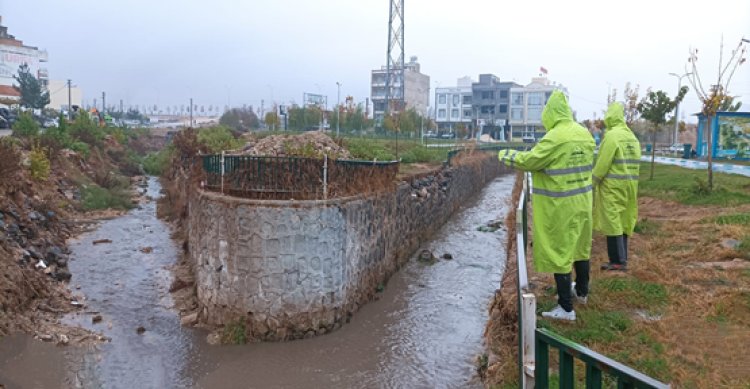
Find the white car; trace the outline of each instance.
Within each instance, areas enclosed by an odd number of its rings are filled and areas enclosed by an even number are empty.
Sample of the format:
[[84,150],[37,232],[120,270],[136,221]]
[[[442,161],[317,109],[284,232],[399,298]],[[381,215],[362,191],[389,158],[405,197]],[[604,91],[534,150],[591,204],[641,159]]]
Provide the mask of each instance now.
[[671,152],[681,152],[685,149],[684,148],[683,144],[676,143],[670,146],[669,146],[668,150]]

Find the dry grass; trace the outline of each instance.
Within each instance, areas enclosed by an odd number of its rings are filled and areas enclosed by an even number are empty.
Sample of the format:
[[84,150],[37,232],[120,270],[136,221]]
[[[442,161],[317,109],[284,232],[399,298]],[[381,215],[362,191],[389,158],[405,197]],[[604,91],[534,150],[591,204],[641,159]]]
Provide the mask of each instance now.
[[[504,224],[508,227],[507,235],[509,239],[506,247],[507,265],[501,283],[501,287],[496,292],[489,309],[489,321],[484,333],[490,353],[487,369],[479,371],[486,384],[492,386],[518,380],[518,367],[517,363],[518,353],[517,347],[518,341],[517,269],[516,242],[514,238],[516,233],[516,213],[513,211],[508,213]],[[516,182],[512,191],[510,209],[513,210],[517,207],[522,190],[522,173],[517,173]]]
[[0,141],[0,187],[9,187],[15,184],[17,180],[17,176],[20,168],[21,154],[17,147],[9,142]]
[[[710,205],[689,205],[663,199],[643,197],[639,200],[639,224],[630,242],[629,273],[607,273],[599,270],[599,265],[607,260],[605,237],[595,236],[592,251],[592,285],[588,305],[575,307],[579,318],[575,324],[553,322],[539,318],[538,326],[551,328],[558,333],[676,387],[699,388],[727,387],[746,388],[750,386],[750,355],[745,351],[750,349],[750,253],[750,204],[739,204],[733,207]],[[503,387],[517,383],[516,328],[515,273],[514,248],[509,245],[509,265],[501,290],[492,305],[487,333],[490,349],[497,357],[494,365],[491,357],[485,383],[490,387]],[[548,310],[557,303],[552,275],[531,273],[530,277],[538,299],[538,311]],[[728,239],[741,242],[737,248],[725,247]],[[720,266],[734,260],[738,267],[725,269]],[[576,369],[581,380],[584,368],[581,363]],[[747,191],[750,186],[738,186],[736,190]]]

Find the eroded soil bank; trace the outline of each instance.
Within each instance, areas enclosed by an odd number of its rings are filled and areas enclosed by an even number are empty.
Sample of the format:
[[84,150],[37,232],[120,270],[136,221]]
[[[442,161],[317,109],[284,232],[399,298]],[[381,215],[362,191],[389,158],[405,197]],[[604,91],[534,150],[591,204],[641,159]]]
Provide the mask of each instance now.
[[[333,387],[337,388],[404,387],[481,387],[475,375],[474,359],[482,350],[482,330],[487,319],[486,306],[499,282],[504,265],[505,231],[481,232],[476,228],[507,212],[507,201],[513,182],[513,176],[504,176],[492,182],[462,210],[458,211],[426,247],[438,256],[448,252],[453,259],[440,259],[430,265],[413,259],[394,276],[376,301],[366,305],[341,329],[325,336],[292,342],[247,344],[243,346],[210,346],[205,331],[180,326],[178,314],[168,290],[171,283],[170,268],[176,261],[180,251],[170,238],[168,226],[156,218],[154,203],[149,203],[123,217],[105,222],[95,231],[83,235],[71,245],[70,269],[81,289],[75,291],[86,296],[84,311],[67,317],[66,321],[103,333],[112,341],[85,348],[57,347],[22,336],[0,339],[0,383],[10,387],[141,387],[145,388],[192,387],[213,388],[230,387]],[[152,181],[148,192],[155,196],[159,191],[158,182]],[[98,239],[112,239],[111,243],[92,245]]]

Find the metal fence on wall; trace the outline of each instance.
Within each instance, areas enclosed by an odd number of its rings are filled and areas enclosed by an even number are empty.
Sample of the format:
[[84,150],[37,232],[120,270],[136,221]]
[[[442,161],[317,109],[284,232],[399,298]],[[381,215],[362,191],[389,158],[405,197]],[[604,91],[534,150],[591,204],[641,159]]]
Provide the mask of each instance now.
[[398,161],[382,162],[344,160],[335,160],[327,158],[282,157],[216,154],[202,156],[203,168],[206,174],[205,189],[245,198],[257,199],[300,200],[319,200],[370,193],[387,190],[394,184],[399,165]]

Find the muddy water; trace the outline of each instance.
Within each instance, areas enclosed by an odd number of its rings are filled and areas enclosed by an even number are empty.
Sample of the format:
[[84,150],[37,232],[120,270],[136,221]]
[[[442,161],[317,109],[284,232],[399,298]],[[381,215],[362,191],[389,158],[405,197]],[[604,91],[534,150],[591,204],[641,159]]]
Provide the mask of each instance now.
[[[378,300],[366,305],[340,330],[318,338],[282,343],[263,343],[240,346],[212,346],[205,344],[206,332],[181,328],[168,293],[169,274],[166,268],[176,260],[177,249],[169,238],[167,227],[156,218],[153,202],[120,218],[106,222],[71,245],[75,259],[70,262],[73,281],[87,297],[87,312],[66,318],[70,322],[101,331],[113,340],[92,350],[54,351],[64,349],[27,347],[8,352],[11,341],[0,341],[0,372],[13,365],[22,371],[37,353],[52,353],[48,360],[56,361],[54,353],[63,354],[65,376],[40,387],[177,388],[187,387],[208,388],[464,388],[481,387],[474,374],[474,358],[482,352],[482,333],[486,318],[487,303],[498,286],[504,265],[503,247],[505,238],[503,231],[489,233],[476,231],[477,226],[506,213],[513,178],[509,176],[495,180],[451,219],[425,247],[440,255],[450,253],[454,258],[427,265],[412,260],[392,278]],[[13,376],[18,387],[37,387],[33,381]],[[155,197],[159,190],[158,182],[151,181],[150,194]],[[112,239],[112,244],[92,245],[94,239]],[[91,318],[96,314],[102,315],[103,321],[93,325]],[[144,247],[153,247],[153,253],[140,252]],[[141,334],[135,330],[141,326],[147,330]],[[13,338],[17,344],[25,340]]]

